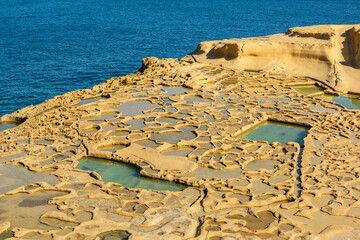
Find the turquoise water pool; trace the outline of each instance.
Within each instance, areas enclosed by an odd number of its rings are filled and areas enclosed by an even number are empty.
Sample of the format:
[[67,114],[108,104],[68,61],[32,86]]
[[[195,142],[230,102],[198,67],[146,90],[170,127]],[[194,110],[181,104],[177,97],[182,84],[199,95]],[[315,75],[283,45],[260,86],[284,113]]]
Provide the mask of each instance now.
[[358,95],[349,94],[344,96],[340,96],[332,94],[324,94],[324,92],[323,92],[325,89],[321,87],[313,85],[304,85],[306,86],[301,86],[293,87],[295,90],[302,94],[306,96],[312,94],[316,94],[316,99],[317,98],[324,99],[329,101],[338,103],[342,105],[348,109],[360,109],[360,96]]
[[303,146],[303,139],[307,136],[309,127],[303,126],[273,121],[266,121],[245,132],[238,136],[239,137],[244,139],[255,140],[264,140],[270,143],[275,142],[279,142],[284,144],[288,142],[296,142]]
[[354,95],[340,96],[329,94],[324,94],[316,97],[319,98],[334,102],[338,103],[342,105],[348,109],[360,109],[360,100],[359,96]]
[[128,164],[123,163],[106,159],[97,158],[89,157],[85,157],[79,160],[78,168],[83,170],[94,171],[101,175],[103,181],[108,182],[115,182],[120,184],[125,187],[133,188],[137,188],[157,190],[181,191],[186,188],[186,186],[172,182],[168,181],[149,178],[141,176],[138,170],[134,167]]

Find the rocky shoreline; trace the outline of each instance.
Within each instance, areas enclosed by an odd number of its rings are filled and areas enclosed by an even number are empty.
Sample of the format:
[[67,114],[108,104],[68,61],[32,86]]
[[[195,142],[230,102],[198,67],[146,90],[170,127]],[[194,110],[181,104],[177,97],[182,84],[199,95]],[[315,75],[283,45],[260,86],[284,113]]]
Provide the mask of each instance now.
[[[1,117],[0,122],[18,122],[20,126],[0,132],[0,168],[14,167],[24,169],[31,174],[24,181],[5,173],[0,176],[4,185],[14,184],[11,190],[0,187],[1,237],[17,239],[105,239],[109,237],[136,239],[336,239],[343,237],[356,238],[360,237],[360,111],[348,109],[338,103],[297,92],[295,86],[316,85],[323,88],[324,92],[342,96],[351,93],[360,93],[354,84],[359,68],[359,26],[334,26],[330,25],[290,29],[288,33],[266,37],[201,43],[195,52],[180,59],[167,59],[145,58],[141,69],[136,73],[111,79],[90,89],[74,91]],[[138,168],[141,175],[183,184],[188,187],[182,191],[162,191],[124,187],[117,183],[105,182],[97,172],[78,169],[79,160],[84,157],[94,157],[128,163]],[[286,143],[244,139],[238,136],[267,121],[299,125],[309,128],[307,135],[303,140],[304,146],[295,141]],[[349,34],[344,46],[355,54],[335,55],[342,48],[337,44],[344,32]]]

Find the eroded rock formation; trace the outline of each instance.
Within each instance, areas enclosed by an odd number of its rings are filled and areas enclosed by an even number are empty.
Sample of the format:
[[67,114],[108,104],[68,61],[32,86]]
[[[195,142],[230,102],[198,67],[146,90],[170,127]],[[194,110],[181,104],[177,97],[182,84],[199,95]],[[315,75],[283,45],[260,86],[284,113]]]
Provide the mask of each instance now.
[[[290,29],[288,34],[242,40],[230,40],[200,44],[195,56],[187,56],[181,59],[145,59],[139,72],[123,77],[113,78],[93,88],[68,93],[35,106],[31,106],[2,117],[2,121],[19,121],[20,126],[0,132],[0,178],[5,186],[12,184],[12,189],[0,185],[1,237],[17,239],[101,239],[112,236],[119,238],[147,239],[337,239],[341,236],[357,239],[360,233],[360,111],[347,109],[340,104],[316,97],[323,93],[344,94],[335,90],[349,83],[343,79],[337,81],[323,76],[332,76],[330,70],[334,59],[335,37],[340,38],[339,32],[346,32],[348,41],[358,46],[358,27],[327,26]],[[106,182],[95,172],[77,169],[80,159],[85,156],[99,157],[129,163],[138,167],[142,175],[184,184],[188,187],[183,191],[161,191],[127,188],[116,183]],[[286,143],[248,140],[237,136],[268,120],[306,126],[310,128],[302,146],[297,142]],[[326,90],[306,96],[294,90],[295,86],[312,84],[320,85]],[[351,67],[358,71],[354,64],[359,62],[358,52],[351,51]],[[9,167],[19,173],[27,171],[26,180],[9,174]],[[321,70],[315,71],[314,63]],[[260,50],[259,45],[267,48]]]
[[338,91],[360,93],[360,39],[360,25],[351,26],[325,25],[323,26],[301,27],[290,28],[286,34],[278,34],[262,37],[204,42],[200,43],[193,54],[196,60],[204,62],[209,62],[219,64],[240,70],[259,70],[276,73],[282,73],[306,76],[317,79],[331,88]]

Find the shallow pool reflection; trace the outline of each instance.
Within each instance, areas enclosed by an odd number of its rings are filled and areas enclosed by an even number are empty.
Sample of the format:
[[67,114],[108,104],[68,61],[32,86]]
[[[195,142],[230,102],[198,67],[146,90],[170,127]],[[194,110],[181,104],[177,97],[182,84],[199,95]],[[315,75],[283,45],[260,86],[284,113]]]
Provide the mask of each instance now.
[[99,98],[92,98],[79,101],[81,102],[77,105],[78,107],[81,106],[88,104],[93,103],[102,99],[103,98],[97,97]]
[[359,96],[354,95],[340,96],[329,94],[324,94],[316,97],[319,98],[334,102],[338,103],[342,105],[348,109],[360,109],[360,100]]
[[8,129],[16,127],[17,125],[13,123],[0,123],[0,132],[5,130]]
[[270,142],[268,143],[275,142],[279,142],[285,144],[288,142],[296,142],[303,146],[303,139],[307,136],[309,127],[303,126],[273,121],[266,121],[262,123],[238,136],[239,137],[244,139],[255,140],[264,140]]
[[316,98],[325,99],[325,100],[338,103],[342,105],[348,109],[360,109],[360,95],[349,94],[344,96],[340,96],[332,94],[325,94],[324,91],[325,89],[321,87],[314,85],[306,85],[302,86],[294,86],[293,88],[300,93],[306,96],[307,95],[315,94]]
[[141,176],[136,168],[128,164],[123,163],[106,159],[97,158],[89,157],[85,157],[79,160],[78,168],[83,170],[94,171],[101,175],[103,181],[108,182],[115,182],[120,184],[125,187],[133,188],[137,188],[159,190],[180,191],[185,190],[186,186],[172,182],[150,178],[145,177]]
[[312,85],[306,85],[304,86],[299,86],[293,87],[295,90],[304,95],[308,95],[318,93],[323,92],[324,88],[318,86]]

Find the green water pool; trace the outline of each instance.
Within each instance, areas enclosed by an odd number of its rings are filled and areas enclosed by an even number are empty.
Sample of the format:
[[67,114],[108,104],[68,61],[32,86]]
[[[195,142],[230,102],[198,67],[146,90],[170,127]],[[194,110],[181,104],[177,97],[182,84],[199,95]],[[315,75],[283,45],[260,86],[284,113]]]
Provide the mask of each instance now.
[[360,109],[360,96],[358,95],[349,94],[345,96],[341,96],[330,94],[324,94],[324,92],[323,92],[325,89],[321,87],[313,85],[304,85],[306,86],[301,86],[293,87],[295,90],[304,95],[308,95],[317,93],[322,95],[317,95],[316,98],[324,99],[329,101],[338,103],[342,105],[348,109]]
[[288,142],[296,142],[303,146],[303,139],[307,136],[309,127],[292,124],[285,123],[273,121],[266,121],[261,123],[253,128],[245,132],[238,136],[240,138],[252,140],[264,140],[270,143],[275,142],[279,142],[284,144]]
[[181,191],[187,187],[185,185],[177,184],[173,182],[144,177],[140,175],[139,171],[134,167],[128,164],[123,163],[106,159],[97,158],[89,157],[85,157],[79,160],[78,168],[83,170],[94,171],[101,175],[103,181],[108,182],[115,182],[120,184],[125,187],[158,190]]
[[295,90],[304,95],[308,95],[316,93],[323,92],[324,90],[324,88],[313,85],[304,85],[306,86],[301,86],[293,87]]

